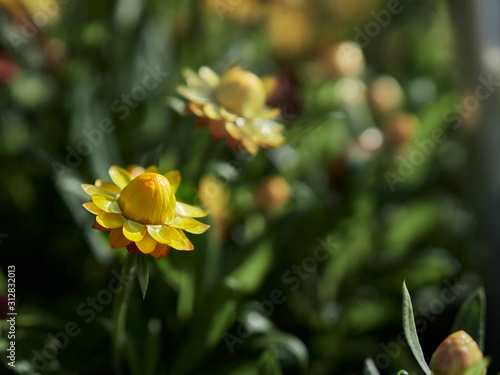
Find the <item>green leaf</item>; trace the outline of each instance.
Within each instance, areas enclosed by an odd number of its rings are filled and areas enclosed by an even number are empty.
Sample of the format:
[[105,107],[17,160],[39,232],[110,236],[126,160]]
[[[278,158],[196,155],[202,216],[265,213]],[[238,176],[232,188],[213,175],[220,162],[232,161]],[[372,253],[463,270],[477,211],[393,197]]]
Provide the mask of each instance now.
[[257,363],[258,373],[262,375],[282,375],[281,367],[277,355],[276,348],[270,348],[263,353],[260,357]]
[[280,357],[285,356],[295,361],[302,373],[306,373],[309,366],[309,355],[306,345],[298,338],[291,334],[274,329],[267,332],[264,336],[257,338],[255,342],[258,347],[263,347],[276,348],[281,353]]
[[404,280],[403,283],[403,326],[405,335],[408,343],[412,352],[420,366],[426,375],[430,375],[431,371],[425,360],[419,341],[416,328],[410,294],[409,293]]
[[469,296],[459,309],[457,316],[452,327],[451,333],[463,330],[469,334],[478,344],[481,351],[484,351],[485,329],[486,307],[486,296],[483,288],[481,287]]
[[364,364],[365,364],[364,369],[364,375],[380,375],[380,374],[372,358],[366,358]]
[[485,358],[479,362],[476,363],[472,366],[466,371],[465,371],[464,375],[483,375],[488,366],[490,362],[490,358]]
[[147,257],[149,256],[140,252],[137,255],[137,276],[142,294],[144,300],[148,288],[149,282],[149,263]]
[[242,263],[239,264],[226,279],[226,284],[233,289],[243,293],[252,293],[258,289],[273,264],[274,255],[271,244],[268,242],[264,242],[256,249],[249,253]]

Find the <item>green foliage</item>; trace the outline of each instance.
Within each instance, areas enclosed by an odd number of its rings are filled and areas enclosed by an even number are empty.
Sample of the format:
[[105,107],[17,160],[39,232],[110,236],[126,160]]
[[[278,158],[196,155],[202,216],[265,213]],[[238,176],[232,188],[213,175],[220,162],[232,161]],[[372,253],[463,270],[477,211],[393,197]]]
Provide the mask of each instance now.
[[485,328],[486,312],[486,296],[483,288],[479,288],[473,293],[472,293],[462,305],[459,310],[452,327],[451,333],[463,330],[469,334],[477,343],[481,351],[484,351],[485,334],[486,330]]
[[410,295],[406,286],[406,282],[403,282],[403,325],[405,336],[407,340],[408,344],[421,368],[424,372],[427,375],[431,374],[431,371],[425,360],[419,341],[415,323],[413,309]]

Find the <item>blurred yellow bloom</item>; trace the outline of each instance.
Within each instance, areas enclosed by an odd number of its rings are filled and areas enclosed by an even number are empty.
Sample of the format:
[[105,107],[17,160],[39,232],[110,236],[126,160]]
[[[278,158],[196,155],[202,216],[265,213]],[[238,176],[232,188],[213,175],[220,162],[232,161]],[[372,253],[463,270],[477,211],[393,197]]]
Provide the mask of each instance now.
[[199,192],[199,197],[202,204],[210,210],[210,217],[214,228],[219,238],[224,238],[226,234],[226,231],[229,219],[229,198],[230,192],[226,185],[222,183],[216,178],[212,176],[206,176],[200,181]]
[[391,76],[378,76],[370,85],[369,94],[369,98],[370,102],[376,111],[380,113],[385,113],[396,110],[403,106],[404,100],[404,93],[402,88],[397,80]]
[[353,42],[343,42],[329,46],[323,51],[322,58],[322,62],[329,73],[335,76],[345,77],[346,76],[358,76],[362,74],[365,68],[365,62],[362,50],[359,45]]
[[242,146],[254,155],[258,152],[259,147],[276,147],[282,144],[285,140],[282,134],[284,126],[275,120],[280,114],[280,109],[272,109],[266,106],[267,92],[266,87],[261,79],[252,73],[237,67],[230,68],[220,77],[208,67],[201,67],[197,73],[187,68],[183,71],[188,86],[180,86],[176,89],[180,95],[189,100],[188,109],[202,120],[197,123],[201,126],[208,126],[213,136],[217,138],[224,137],[231,148]]
[[289,2],[275,2],[268,5],[267,17],[265,27],[269,37],[270,42],[276,53],[282,57],[290,58],[294,58],[301,55],[309,49],[313,43],[315,29],[314,25],[315,21],[311,15],[310,6],[310,2],[304,1],[291,1]]
[[141,167],[134,166],[126,170],[113,165],[109,171],[113,183],[96,180],[95,185],[82,184],[82,189],[91,196],[92,202],[82,204],[86,209],[97,216],[93,228],[109,232],[109,243],[112,248],[118,248],[126,246],[130,253],[140,251],[145,254],[150,254],[157,258],[168,256],[171,247],[178,250],[191,250],[195,249],[183,231],[200,235],[210,227],[192,218],[203,217],[209,213],[198,207],[189,205],[176,200],[175,194],[181,179],[179,171],[172,171],[164,175],[160,174],[154,165],[145,170]]
[[431,369],[435,375],[461,375],[472,366],[483,359],[483,355],[477,344],[465,331],[461,330],[450,335],[442,342],[431,357],[430,366]]
[[38,27],[37,22],[41,26],[45,26],[45,24],[50,23],[59,17],[60,11],[60,7],[57,0],[46,0],[42,1],[36,0],[0,0],[0,6],[2,6],[17,18],[29,15],[30,18],[33,18],[34,24]]

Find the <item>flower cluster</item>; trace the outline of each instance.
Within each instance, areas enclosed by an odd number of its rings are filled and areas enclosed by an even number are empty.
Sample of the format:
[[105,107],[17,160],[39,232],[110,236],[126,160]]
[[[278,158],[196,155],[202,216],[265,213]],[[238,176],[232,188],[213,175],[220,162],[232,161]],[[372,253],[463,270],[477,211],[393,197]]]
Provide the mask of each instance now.
[[176,201],[175,194],[181,179],[179,171],[172,171],[164,175],[160,174],[157,168],[152,166],[145,170],[141,167],[131,167],[128,171],[114,165],[108,170],[113,183],[97,180],[94,186],[85,184],[81,186],[87,194],[91,196],[92,201],[83,205],[87,210],[96,215],[93,228],[109,232],[109,243],[112,248],[126,247],[131,254],[139,251],[145,254],[150,254],[156,258],[168,256],[171,248],[179,250],[193,250],[193,246],[183,231],[200,235],[210,227],[193,218],[204,217],[209,213],[198,207]]
[[280,109],[273,109],[266,106],[266,99],[271,93],[266,88],[265,82],[255,75],[238,67],[233,67],[227,70],[221,77],[209,68],[205,66],[199,69],[198,73],[188,69],[183,72],[186,79],[186,86],[180,86],[176,89],[180,95],[189,100],[188,109],[199,118],[197,126],[205,126],[209,128],[213,136],[217,138],[224,138],[231,148],[243,147],[251,153],[256,154],[260,147],[266,148],[280,146],[285,140],[282,134],[284,126],[275,120],[280,114]]

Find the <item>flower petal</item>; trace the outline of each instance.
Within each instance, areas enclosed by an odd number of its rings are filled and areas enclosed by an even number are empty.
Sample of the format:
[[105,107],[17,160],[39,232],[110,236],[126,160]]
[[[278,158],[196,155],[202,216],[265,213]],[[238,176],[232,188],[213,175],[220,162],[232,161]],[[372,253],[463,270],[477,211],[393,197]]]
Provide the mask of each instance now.
[[154,165],[152,165],[148,167],[145,171],[145,173],[159,173],[159,172],[158,168]]
[[116,194],[112,192],[96,186],[89,184],[82,184],[81,186],[84,191],[89,195],[91,196],[95,194],[99,194],[108,195],[112,197],[116,197]]
[[203,217],[207,216],[209,212],[200,208],[201,207],[194,206],[180,202],[176,202],[176,211],[179,215],[183,216],[196,217]]
[[109,229],[112,229],[121,227],[126,221],[126,219],[120,214],[116,214],[112,213],[102,212],[96,217],[96,221],[102,226]]
[[206,66],[201,66],[203,67],[200,67],[198,72],[200,77],[207,83],[212,87],[214,87],[220,84],[220,79],[219,75],[214,72],[213,70]]
[[148,254],[154,251],[157,244],[157,241],[150,236],[149,233],[146,233],[141,241],[137,242],[136,243],[136,244],[140,251],[146,254]]
[[203,111],[207,117],[213,120],[219,120],[222,118],[221,117],[217,110],[212,102],[206,102],[203,107]]
[[90,212],[96,215],[97,215],[103,212],[103,210],[101,209],[92,202],[86,202],[88,203],[84,203],[82,206]]
[[219,112],[224,119],[230,121],[237,121],[235,120],[239,117],[237,115],[230,112],[225,109],[226,108],[221,107],[219,110]]
[[243,145],[248,152],[253,155],[256,155],[258,152],[259,148],[257,144],[250,138],[248,137],[243,137],[241,140]]
[[117,186],[115,184],[111,183],[98,179],[95,184],[96,186],[106,191],[108,191],[114,195],[120,194],[121,193],[121,189]]
[[188,109],[195,115],[199,117],[205,117],[205,113],[203,111],[203,107],[194,103],[189,103],[188,105]]
[[232,122],[228,122],[225,124],[225,128],[231,137],[237,140],[241,140],[241,139],[243,135],[237,125],[236,125]]
[[132,242],[129,240],[124,236],[121,228],[116,228],[112,230],[111,231],[109,235],[109,242],[110,246],[114,249],[119,248],[126,246]]
[[161,243],[166,244],[178,250],[193,250],[194,248],[192,244],[182,231],[183,230],[162,225],[148,225],[148,231],[151,236],[157,241]]
[[96,221],[95,220],[92,226],[93,229],[95,229],[103,231],[111,231],[111,229],[106,228],[102,226]]
[[270,119],[268,120],[274,119],[280,115],[281,113],[281,109],[279,108],[273,108],[273,109],[266,107],[265,107],[259,111],[255,116],[256,118],[263,119]]
[[123,233],[126,238],[132,241],[136,242],[141,241],[146,233],[146,226],[144,225],[131,220],[128,220],[124,223],[123,228]]
[[169,254],[171,249],[168,245],[157,242],[157,244],[153,252],[151,252],[151,255],[157,259],[161,259],[163,257],[168,257]]
[[132,178],[129,172],[124,169],[117,166],[112,166],[109,170],[109,174],[113,182],[121,189],[122,189],[130,182]]
[[197,104],[198,104],[202,105],[208,101],[209,101],[209,99],[202,91],[189,88],[185,86],[178,86],[176,89],[177,93],[184,97],[185,98]]
[[210,226],[190,217],[181,217],[179,216],[168,222],[168,225],[175,228],[179,228],[184,230],[190,233],[199,234],[204,233]]
[[132,242],[126,246],[127,250],[130,254],[134,254],[138,252],[139,252],[139,250],[134,242]]
[[129,173],[131,177],[131,179],[133,179],[138,176],[144,173],[145,173],[145,169],[141,166],[137,165],[128,165],[126,169]]
[[107,195],[99,194],[95,194],[93,195],[92,196],[92,200],[95,205],[102,210],[109,213],[121,214],[122,213],[118,204],[115,198],[113,198]]
[[170,184],[175,194],[181,181],[181,176],[179,171],[175,170],[173,171],[171,171],[164,175],[166,177]]

